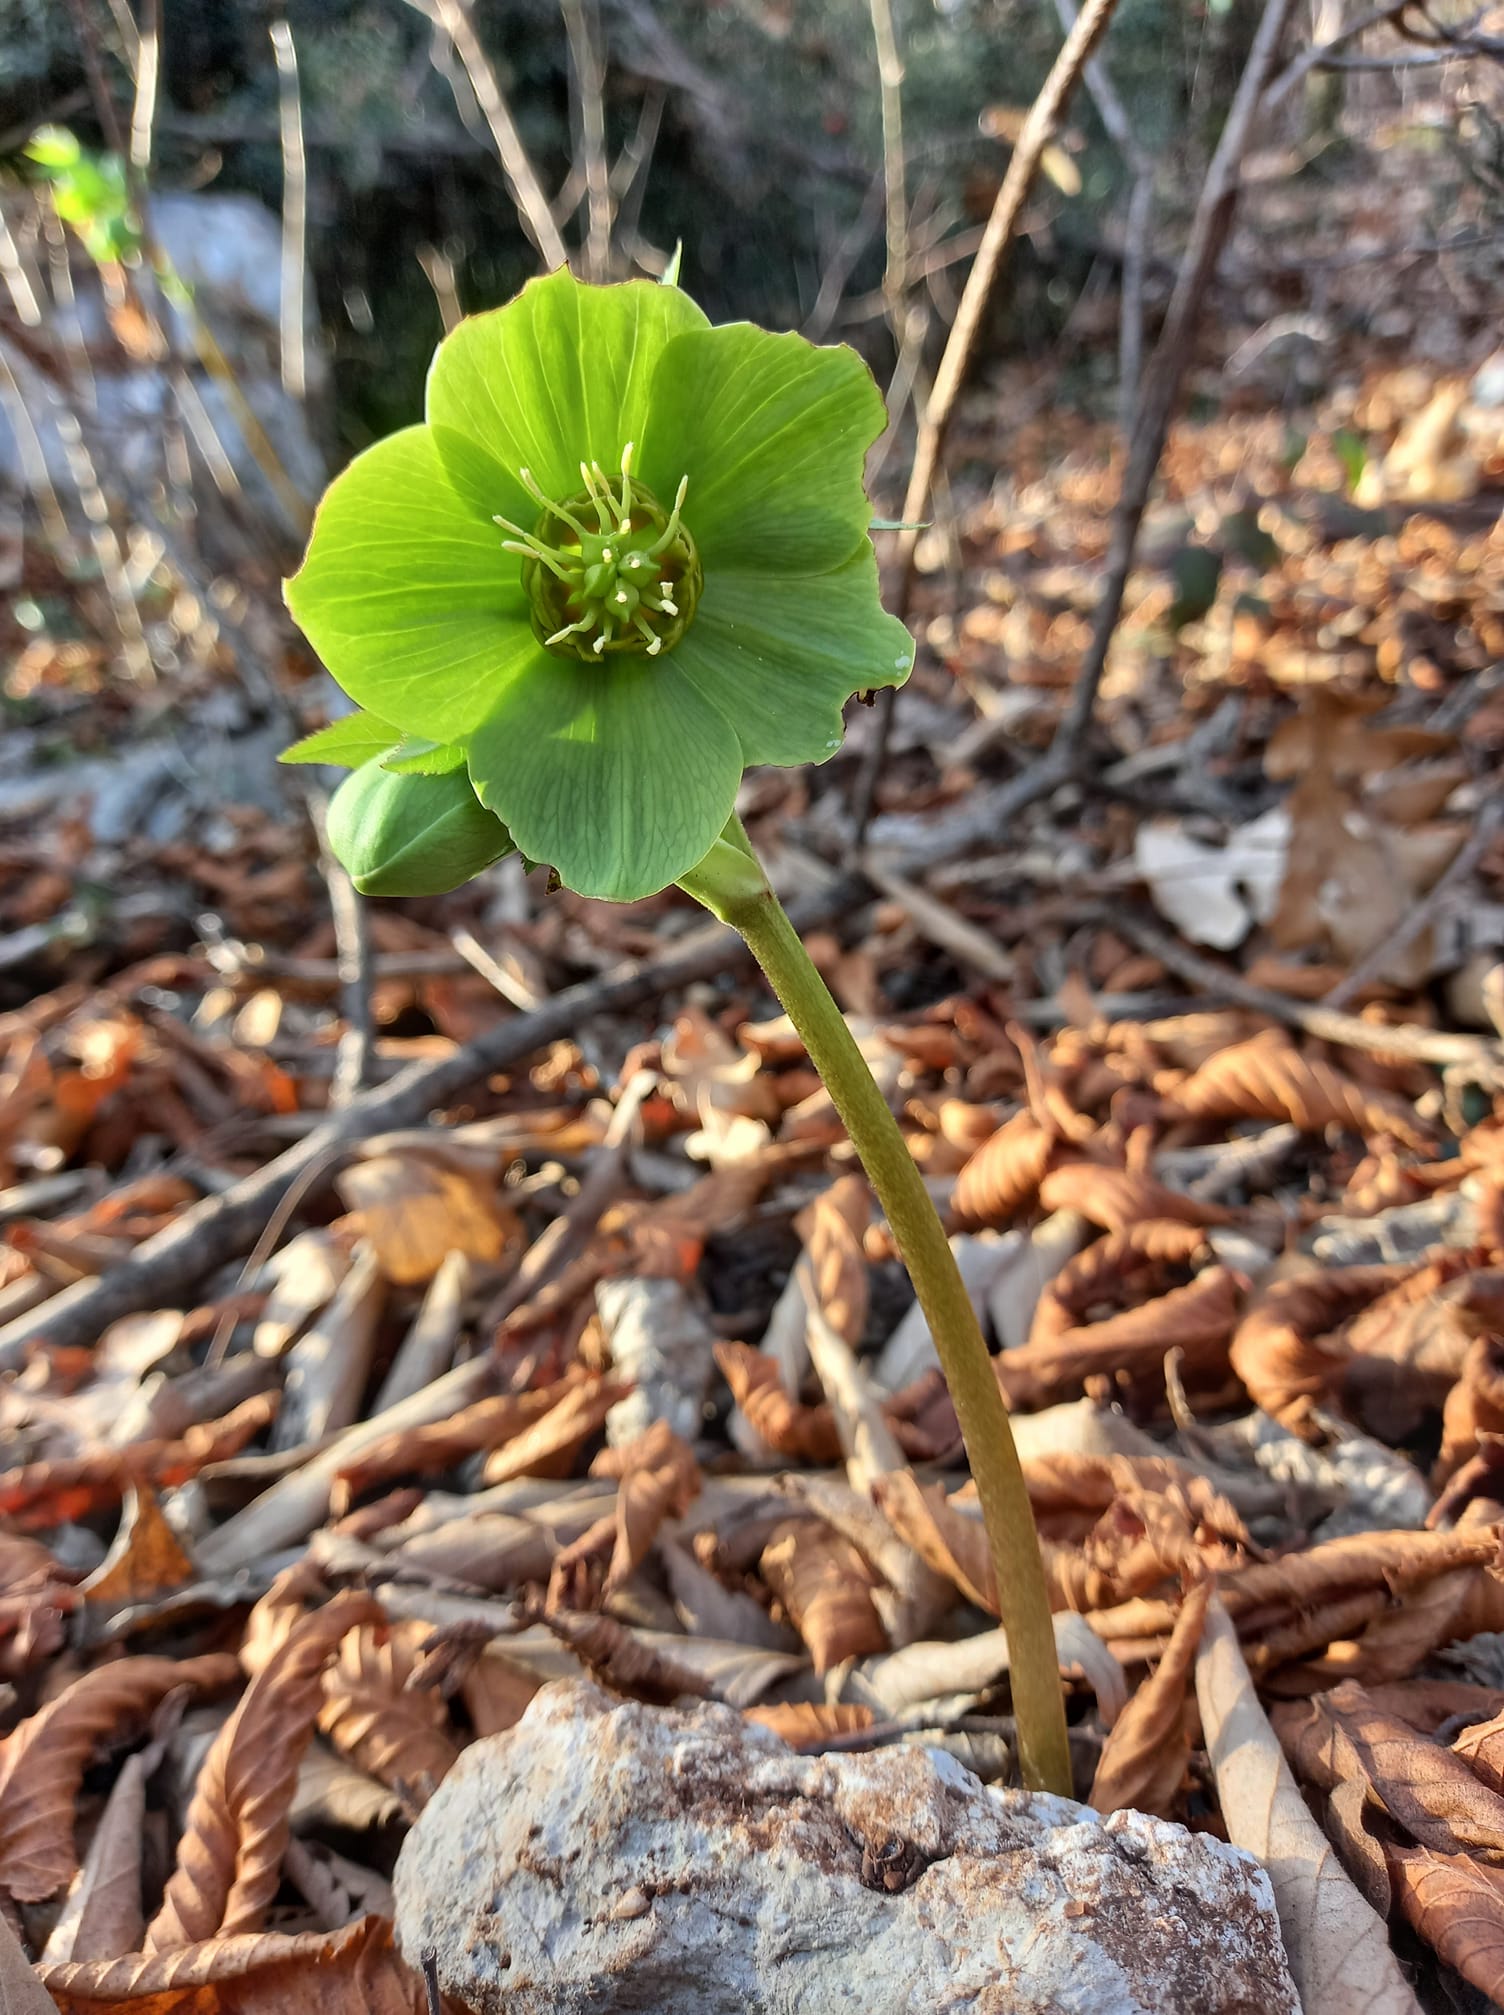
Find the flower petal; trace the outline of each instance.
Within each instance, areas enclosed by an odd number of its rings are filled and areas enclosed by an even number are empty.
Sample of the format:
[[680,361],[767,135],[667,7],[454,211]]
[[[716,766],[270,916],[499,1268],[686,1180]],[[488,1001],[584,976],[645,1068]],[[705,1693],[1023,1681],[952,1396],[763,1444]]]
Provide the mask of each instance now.
[[834,753],[842,738],[842,707],[855,692],[902,683],[911,669],[915,646],[905,626],[880,607],[875,555],[868,541],[840,568],[811,578],[708,572],[696,615],[670,660],[735,725],[747,764],[821,762]]
[[865,364],[850,347],[817,347],[796,334],[773,334],[745,323],[681,334],[664,351],[653,386],[651,420],[634,467],[666,503],[684,475],[689,476],[684,518],[706,565],[747,572],[817,573],[841,564],[863,538],[872,513],[862,485],[865,453],[887,423],[883,400]]
[[[626,442],[641,444],[655,369],[667,343],[680,332],[706,328],[705,316],[679,289],[641,281],[587,287],[562,270],[528,284],[514,300],[497,310],[465,319],[440,346],[428,377],[426,410],[454,482],[488,515],[498,512],[531,526],[539,508],[512,478],[523,467],[552,500],[563,501],[581,491],[580,462],[597,460],[609,476],[618,473]],[[498,495],[497,471],[507,489]]]
[[491,710],[499,687],[538,652],[515,559],[502,549],[502,533],[463,503],[444,472],[428,428],[414,426],[382,441],[358,456],[324,493],[303,567],[284,587],[289,608],[341,686],[382,721],[440,740],[461,737]]
[[483,803],[505,821],[523,854],[554,867],[567,887],[588,896],[628,902],[660,891],[704,858],[731,813],[743,769],[735,730],[669,659],[621,656],[600,668],[549,655],[507,689],[495,711],[470,737],[470,776]]

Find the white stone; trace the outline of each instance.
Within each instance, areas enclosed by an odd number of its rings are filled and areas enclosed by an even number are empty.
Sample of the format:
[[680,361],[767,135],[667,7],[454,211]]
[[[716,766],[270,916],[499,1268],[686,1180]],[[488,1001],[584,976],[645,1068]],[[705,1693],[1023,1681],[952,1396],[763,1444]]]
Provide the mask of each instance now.
[[824,2015],[829,2011],[1051,2015],[1300,2015],[1266,1875],[1253,1859],[1215,1840],[1133,1812],[1103,1817],[1060,1798],[990,1790],[941,1751],[904,1748],[800,1757],[766,1730],[719,1704],[678,1712],[616,1701],[585,1680],[546,1685],[514,1729],[468,1748],[406,1837],[395,1875],[398,1941],[411,1964],[433,1949],[442,1986],[480,2015]]

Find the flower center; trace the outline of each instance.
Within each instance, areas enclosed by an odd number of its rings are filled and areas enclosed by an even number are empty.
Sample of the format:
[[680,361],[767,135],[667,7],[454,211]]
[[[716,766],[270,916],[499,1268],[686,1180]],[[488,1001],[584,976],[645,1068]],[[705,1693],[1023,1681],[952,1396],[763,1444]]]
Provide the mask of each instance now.
[[694,542],[680,517],[688,479],[681,480],[672,508],[666,511],[653,492],[630,476],[632,443],[623,450],[619,482],[609,481],[598,463],[579,465],[584,490],[560,503],[547,498],[526,468],[519,471],[520,480],[542,509],[530,532],[498,516],[495,522],[510,534],[503,549],[519,555],[534,630],[546,649],[598,665],[609,655],[624,652],[655,657],[676,645],[692,621],[702,585],[702,570]]

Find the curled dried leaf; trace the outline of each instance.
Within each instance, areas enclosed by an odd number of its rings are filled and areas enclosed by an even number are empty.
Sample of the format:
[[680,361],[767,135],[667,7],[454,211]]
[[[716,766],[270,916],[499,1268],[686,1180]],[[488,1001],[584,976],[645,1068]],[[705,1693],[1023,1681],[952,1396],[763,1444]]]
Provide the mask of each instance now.
[[157,1657],[128,1658],[90,1670],[16,1728],[0,1746],[0,1888],[23,1903],[49,1898],[71,1880],[79,1866],[74,1843],[74,1826],[80,1784],[98,1746],[127,1728],[139,1729],[166,1696],[179,1686],[206,1693],[232,1685],[239,1676],[235,1660],[227,1654],[180,1660]]
[[121,1448],[105,1447],[73,1459],[35,1463],[0,1474],[0,1515],[22,1531],[40,1530],[87,1517],[118,1503],[129,1486],[143,1481],[158,1490],[182,1485],[209,1464],[232,1457],[273,1421],[278,1406],[276,1393],[253,1394],[220,1420],[189,1427],[179,1439],[138,1442]]
[[1201,1227],[1227,1223],[1233,1214],[1220,1206],[1204,1203],[1167,1187],[1148,1174],[1076,1159],[1050,1169],[1039,1185],[1039,1204],[1044,1211],[1071,1210],[1114,1234],[1145,1221],[1174,1222]]
[[824,1673],[843,1660],[886,1649],[887,1637],[871,1595],[878,1582],[860,1552],[850,1541],[819,1520],[794,1519],[779,1525],[761,1552],[760,1571],[808,1647],[817,1673]]
[[1181,1376],[1188,1382],[1218,1382],[1226,1368],[1229,1342],[1236,1327],[1245,1281],[1231,1270],[1219,1265],[1204,1269],[1195,1279],[1144,1304],[997,1357],[993,1366],[1011,1410],[1028,1412],[1081,1394],[1088,1379],[1100,1374],[1137,1385],[1149,1395],[1163,1394],[1163,1358],[1172,1349],[1182,1353]]
[[957,1176],[951,1201],[958,1224],[966,1228],[1005,1227],[1034,1203],[1042,1180],[1056,1153],[1057,1141],[1026,1109],[1014,1115],[973,1154]]
[[356,1626],[382,1620],[382,1610],[371,1598],[349,1591],[293,1625],[282,1644],[251,1680],[237,1707],[215,1738],[201,1768],[178,1849],[177,1864],[146,1938],[148,1953],[258,1931],[279,1884],[282,1856],[290,1830],[289,1813],[300,1761],[324,1701],[323,1676],[345,1634]]
[[1210,1057],[1176,1088],[1168,1103],[1175,1113],[1197,1119],[1268,1119],[1288,1122],[1311,1133],[1336,1124],[1367,1136],[1387,1134],[1421,1154],[1434,1149],[1435,1139],[1403,1099],[1356,1083],[1325,1062],[1304,1058],[1281,1029],[1267,1029]]
[[100,2010],[118,2010],[120,2015],[291,2015],[291,2010],[317,2009],[320,2015],[426,2015],[428,2005],[423,1982],[396,1951],[391,1922],[370,1915],[332,1932],[291,1936],[269,1933],[227,1937],[113,1960],[47,1966],[38,1970],[61,2015],[93,2015]]
[[441,1694],[413,1683],[430,1630],[425,1624],[402,1622],[386,1627],[367,1623],[347,1632],[323,1678],[323,1704],[318,1713],[318,1727],[338,1751],[368,1775],[398,1791],[414,1810],[426,1803],[459,1754]]
[[793,1749],[816,1753],[829,1744],[832,1738],[860,1732],[872,1727],[875,1715],[870,1707],[853,1703],[790,1702],[757,1706],[744,1710],[745,1718],[769,1728]]
[[1390,1265],[1326,1269],[1276,1281],[1259,1294],[1237,1327],[1230,1350],[1232,1367],[1257,1405],[1297,1433],[1305,1427],[1311,1406],[1326,1399],[1338,1385],[1351,1351],[1336,1333],[1347,1318],[1395,1283],[1403,1271]]
[[1171,1816],[1190,1757],[1195,1710],[1192,1680],[1213,1583],[1205,1578],[1191,1587],[1182,1603],[1166,1653],[1151,1676],[1142,1683],[1108,1735],[1097,1767],[1088,1802],[1102,1812],[1134,1808],[1165,1817]]

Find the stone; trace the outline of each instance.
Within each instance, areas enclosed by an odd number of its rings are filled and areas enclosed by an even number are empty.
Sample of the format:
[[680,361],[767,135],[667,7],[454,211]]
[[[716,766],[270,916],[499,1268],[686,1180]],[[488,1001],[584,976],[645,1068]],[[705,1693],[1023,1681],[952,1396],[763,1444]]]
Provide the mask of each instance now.
[[826,2011],[963,2011],[987,2015],[1300,2015],[1267,1876],[1254,1859],[1212,1838],[1133,1812],[1104,1817],[1061,1798],[989,1789],[942,1751],[905,1748],[799,1756],[768,1730],[717,1703],[670,1711],[615,1700],[586,1680],[545,1685],[514,1729],[469,1746],[407,1835],[395,1872],[397,1938],[414,1966],[433,1949],[441,1985],[479,2015],[826,2015]]

